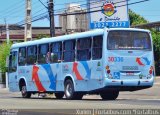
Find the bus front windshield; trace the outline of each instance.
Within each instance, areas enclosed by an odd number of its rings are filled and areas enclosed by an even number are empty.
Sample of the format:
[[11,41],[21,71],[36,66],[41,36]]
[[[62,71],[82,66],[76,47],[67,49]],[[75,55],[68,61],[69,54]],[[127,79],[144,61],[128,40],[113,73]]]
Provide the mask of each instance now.
[[108,50],[151,50],[151,40],[149,34],[147,32],[133,31],[120,30],[116,30],[114,31],[110,31],[108,34],[108,41],[107,39],[108,44],[107,46]]

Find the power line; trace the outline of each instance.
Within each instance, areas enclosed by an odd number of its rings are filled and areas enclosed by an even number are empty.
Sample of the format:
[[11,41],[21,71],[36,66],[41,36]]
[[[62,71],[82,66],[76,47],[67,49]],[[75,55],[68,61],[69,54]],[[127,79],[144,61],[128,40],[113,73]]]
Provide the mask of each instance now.
[[[25,4],[24,2],[17,2],[9,7],[12,7],[7,9],[8,10],[2,10],[4,11],[3,14],[6,13],[4,14],[6,15],[2,15],[2,14],[1,12],[2,17],[1,15],[1,18],[0,19],[8,18],[12,17],[10,18],[14,19],[12,18],[16,16],[12,16],[19,13],[21,13],[19,12],[23,10],[19,10],[26,5]],[[33,5],[37,3],[37,1],[35,1],[32,3]],[[40,13],[40,10],[37,12],[37,10],[35,14],[37,14],[39,11]],[[41,12],[43,10],[45,9],[41,9]],[[17,15],[16,17],[18,17]],[[24,13],[23,12],[23,14],[24,14]],[[33,14],[34,16],[34,13]],[[21,17],[22,17],[22,16],[21,15]],[[23,15],[23,17],[24,17],[24,16]]]
[[[60,14],[59,12],[59,14],[55,14],[55,16],[58,15],[74,15],[85,14],[98,12],[103,10],[102,9],[100,10],[96,10],[83,12],[71,13]],[[117,7],[121,7],[125,6],[132,5],[144,2],[148,1],[150,0],[142,0],[140,1],[131,3],[123,4],[125,5],[115,6]],[[96,7],[92,7],[94,8],[90,8],[89,11],[91,9],[98,8]],[[98,5],[98,7],[99,7],[99,6]]]
[[[78,3],[76,4],[86,2],[86,0],[82,0],[82,1],[70,2],[68,2],[60,4],[55,4],[55,6],[64,5],[75,3]],[[96,1],[94,0],[89,0],[92,1]],[[100,0],[103,1],[107,1],[105,0]],[[98,1],[96,2],[101,2],[99,1]]]
[[84,1],[71,2],[64,3],[60,4],[55,4],[55,6],[65,5],[68,4],[77,3],[86,2],[86,0],[82,0]]
[[[83,12],[84,13],[83,14],[92,12],[87,10],[89,10],[101,7],[102,6],[95,6],[97,7],[93,7],[88,9],[83,9],[89,11],[87,12]],[[98,1],[94,2],[96,1],[86,4],[83,4],[80,6],[85,5],[89,5],[99,3]],[[121,0],[123,1],[115,2],[115,4],[120,3],[126,2],[126,0]],[[66,13],[66,15],[70,15],[75,13]],[[61,13],[57,14],[54,15],[61,15]],[[69,8],[75,8],[75,6],[71,7]],[[82,12],[78,12],[78,13],[82,14]],[[105,1],[107,0],[103,0],[101,1]],[[127,0],[129,1],[131,0]],[[77,7],[77,6],[76,5],[76,7]],[[101,11],[101,10],[100,9],[100,11]]]
[[41,9],[33,13],[32,16],[34,16],[34,15],[39,13],[43,11],[44,9],[45,8]]
[[[25,5],[24,4],[22,1],[20,4],[17,4],[12,7],[11,7],[6,10],[1,11],[1,13],[2,11],[1,16],[6,17],[14,14],[19,13],[19,9],[21,9],[21,7]],[[17,11],[18,11],[18,12],[14,12]],[[3,15],[4,14],[6,15]]]
[[[92,11],[81,12],[73,13],[68,13],[63,15],[74,15],[85,14],[97,12],[101,11],[103,10],[94,10]],[[121,7],[125,6],[132,5],[145,2],[150,0],[141,0],[141,1],[129,3],[123,5],[117,6],[115,7]],[[35,17],[38,17],[34,19],[30,22],[34,22],[38,20],[43,19],[46,17],[47,17],[47,15],[43,15],[41,14]],[[63,14],[54,14],[54,16],[61,15]],[[21,24],[21,26],[23,25],[25,24]],[[45,14],[44,12],[43,14]],[[124,2],[124,1],[123,0],[123,2]]]
[[[44,17],[48,16],[48,12],[44,12],[44,13],[39,14],[33,17],[32,16],[32,20],[35,20],[42,19],[42,17]],[[17,25],[21,25],[19,26],[25,25],[25,20],[23,20],[14,24]],[[26,23],[31,23],[29,22],[28,22]]]
[[[45,11],[48,11],[46,8],[37,8],[37,5],[40,5],[38,4],[34,5],[36,6],[33,5],[34,9],[32,9],[32,18],[35,14],[36,15]],[[37,9],[35,9],[36,7]]]
[[11,5],[4,10],[0,11],[0,13],[5,13],[7,11],[12,10],[10,9],[16,7],[17,9],[17,4],[19,7],[19,2],[20,4],[24,2],[20,2],[19,1]]
[[[40,14],[34,17],[34,19],[32,19],[32,22],[42,19],[43,19],[48,16],[44,14],[48,13],[46,12],[41,14]],[[93,11],[82,12],[74,13],[68,13],[63,15],[72,15],[84,14],[98,12],[102,10],[95,10]],[[127,5],[131,5],[144,2],[148,1],[150,0],[142,0],[140,1],[131,3],[123,5],[117,6],[115,7],[122,7]],[[16,24],[21,26],[26,24],[23,22],[25,21],[23,21],[16,23]],[[61,15],[63,14],[54,14],[55,16],[57,15]],[[22,23],[22,24],[21,25],[21,23]]]
[[[48,12],[43,12],[45,13],[42,13],[33,17],[31,21],[31,22],[35,22],[39,20],[46,19],[44,18],[48,17]],[[94,10],[92,11],[81,12],[75,13],[68,13],[63,15],[74,15],[85,14],[97,12],[102,11],[100,10]],[[135,2],[124,4],[125,5],[115,6],[117,7],[121,7],[125,6],[132,5],[145,2],[150,0],[142,0],[140,1]],[[16,23],[15,25],[22,26],[26,24],[27,23],[23,20],[21,21]],[[63,14],[54,14],[54,16],[61,15]],[[94,8],[91,8],[88,10],[92,9]]]
[[38,1],[47,9],[49,8],[40,0]]
[[[90,3],[80,4],[79,6],[82,6],[80,7],[85,6],[96,4],[100,2],[99,1],[91,0],[91,2]],[[58,12],[63,11],[68,9],[66,8],[61,8],[63,9],[57,9],[53,11]],[[116,4],[121,3],[123,2],[126,2],[126,0],[124,0],[120,1],[114,3]],[[102,6],[95,6],[97,7],[92,7],[94,8],[98,8]],[[73,7],[69,7],[72,8],[76,8],[77,6],[71,6]],[[103,1],[107,1],[105,0],[100,0]],[[129,0],[127,0],[127,1],[131,1]],[[90,9],[92,9],[91,7]]]
[[[87,3],[78,5],[80,6],[83,7],[81,6],[86,6],[90,4],[94,4],[99,2],[97,1],[90,0],[94,2],[90,2],[89,4]],[[57,12],[63,11],[68,9],[66,8],[63,8],[54,10],[55,12],[59,11]],[[74,8],[78,6],[73,6],[69,8]],[[103,1],[107,1],[105,0],[100,0]]]

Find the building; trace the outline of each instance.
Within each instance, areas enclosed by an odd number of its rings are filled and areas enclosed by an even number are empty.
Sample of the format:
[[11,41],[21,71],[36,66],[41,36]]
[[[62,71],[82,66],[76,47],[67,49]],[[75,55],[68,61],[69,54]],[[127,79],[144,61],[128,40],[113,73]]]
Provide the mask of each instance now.
[[58,23],[60,23],[60,27],[62,27],[62,31],[66,33],[67,34],[75,32],[82,32],[88,30],[88,23],[87,14],[85,13],[86,11],[87,10],[82,8],[81,9],[80,4],[68,4],[66,7],[67,10],[60,15],[59,18],[60,22]]
[[160,21],[156,22],[152,22],[144,24],[134,25],[132,27],[144,29],[152,29],[153,28],[157,30],[158,31],[160,31]]
[[[13,42],[20,41],[24,41],[24,32],[25,34],[24,29],[24,27],[16,25],[9,25],[9,32],[10,36],[9,34],[10,41],[15,41]],[[33,40],[38,38],[38,36],[43,35],[51,36],[50,35],[50,27],[32,27],[32,36]],[[4,41],[6,41],[6,29],[5,25],[0,25],[0,43]],[[65,34],[63,32],[62,34],[61,28],[62,27],[57,27],[55,28],[56,32],[55,31],[56,35],[57,36]]]

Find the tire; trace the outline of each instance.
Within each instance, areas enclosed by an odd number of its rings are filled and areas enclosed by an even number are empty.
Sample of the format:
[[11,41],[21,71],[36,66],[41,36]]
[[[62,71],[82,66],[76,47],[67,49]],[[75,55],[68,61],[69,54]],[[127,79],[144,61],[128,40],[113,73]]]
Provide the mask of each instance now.
[[83,96],[83,95],[84,94],[75,92],[73,82],[69,79],[65,81],[65,87],[64,91],[66,99],[73,100],[81,100]]
[[58,99],[62,99],[64,95],[64,93],[55,93],[55,97]]
[[27,92],[27,90],[26,85],[22,85],[24,86],[21,86],[21,93],[23,98],[30,98],[31,97],[31,93]]
[[119,91],[108,91],[106,92],[101,92],[100,95],[103,100],[116,100],[119,94]]
[[65,81],[64,88],[65,95],[66,99],[75,99],[75,92],[73,82],[69,79]]

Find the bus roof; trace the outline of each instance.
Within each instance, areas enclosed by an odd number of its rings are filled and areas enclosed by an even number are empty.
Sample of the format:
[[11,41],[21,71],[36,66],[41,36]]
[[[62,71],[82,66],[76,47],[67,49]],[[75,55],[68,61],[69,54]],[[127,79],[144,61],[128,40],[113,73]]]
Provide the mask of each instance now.
[[30,41],[18,43],[12,45],[11,49],[15,49],[16,48],[30,46],[38,44],[43,44],[48,43],[61,41],[65,40],[69,40],[77,38],[81,38],[90,36],[103,35],[104,31],[117,30],[127,30],[140,31],[149,32],[149,30],[142,29],[130,28],[106,28],[104,29],[96,29],[89,31],[85,32],[77,33],[66,35],[54,37],[48,38],[43,38],[39,40]]

